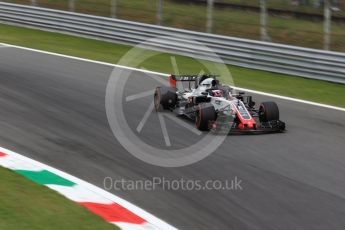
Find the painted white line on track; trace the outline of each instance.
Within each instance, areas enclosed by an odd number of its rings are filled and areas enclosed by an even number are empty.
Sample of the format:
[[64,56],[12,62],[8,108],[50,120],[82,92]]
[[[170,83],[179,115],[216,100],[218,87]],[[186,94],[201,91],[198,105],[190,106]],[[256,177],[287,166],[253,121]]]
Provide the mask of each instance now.
[[268,93],[263,92],[239,87],[232,87],[237,90],[244,91],[248,92],[262,95],[272,97],[281,99],[286,100],[302,103],[315,106],[331,109],[332,109],[345,112],[345,108],[338,107],[320,103],[313,102],[305,100],[294,98]]
[[[129,70],[151,74],[157,75],[159,76],[168,77],[169,75],[170,74],[163,73],[147,70],[124,66],[108,63],[82,58],[66,55],[51,52],[34,49],[4,43],[0,43],[0,45],[4,45],[8,47],[11,47],[29,51],[41,53],[51,55],[82,61],[108,66],[116,67]],[[241,90],[258,94],[271,97],[278,98],[285,100],[301,103],[320,107],[330,109],[336,110],[340,111],[345,112],[345,108],[319,103],[314,102],[295,98],[284,96],[268,93],[249,89],[238,87],[233,87],[234,89]]]
[[51,55],[65,58],[77,60],[87,62],[103,65],[107,66],[123,68],[124,69],[142,72],[157,75],[164,76],[168,76],[168,74],[161,73],[153,71],[139,69],[131,67],[123,66],[109,63],[105,62],[98,61],[72,56],[61,54],[51,52],[40,50],[24,47],[8,44],[4,43],[0,43],[0,45],[5,45],[8,47],[10,47],[25,50],[39,53]]

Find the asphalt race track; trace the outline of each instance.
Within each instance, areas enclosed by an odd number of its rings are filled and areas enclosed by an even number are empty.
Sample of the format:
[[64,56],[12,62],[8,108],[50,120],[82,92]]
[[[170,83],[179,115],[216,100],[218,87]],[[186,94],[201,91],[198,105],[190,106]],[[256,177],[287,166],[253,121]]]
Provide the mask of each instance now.
[[[108,122],[105,109],[105,92],[108,79],[112,71],[112,67],[23,50],[11,47],[0,48],[0,146],[14,151],[57,168],[101,187],[105,177],[132,180],[149,180],[155,177],[163,177],[167,179],[222,180],[237,177],[242,180],[243,191],[177,191],[158,189],[151,191],[111,191],[121,197],[139,206],[180,229],[260,229],[264,230],[275,229],[309,229],[345,229],[345,112],[338,111],[290,101],[256,96],[257,101],[275,100],[279,104],[281,112],[281,119],[287,122],[288,132],[283,134],[244,136],[231,136],[210,156],[195,164],[178,168],[165,168],[147,164],[134,157],[125,150],[112,134]],[[130,102],[125,109],[129,123],[135,128],[140,121],[153,97],[146,97],[137,102]],[[148,129],[158,123],[154,113],[148,120],[141,134],[145,141],[164,147],[164,141],[160,129]],[[182,130],[178,125],[171,122],[167,127],[172,142],[181,147],[198,139],[190,133]],[[129,89],[139,94],[142,88],[154,87],[154,83],[144,80],[146,74],[133,71],[130,76],[139,81],[129,81]]]

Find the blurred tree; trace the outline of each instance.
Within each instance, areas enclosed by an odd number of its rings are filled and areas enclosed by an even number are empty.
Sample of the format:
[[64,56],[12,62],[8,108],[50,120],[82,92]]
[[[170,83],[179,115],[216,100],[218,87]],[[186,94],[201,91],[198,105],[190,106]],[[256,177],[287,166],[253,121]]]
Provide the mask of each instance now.
[[111,16],[112,18],[116,18],[116,8],[117,4],[116,0],[111,0],[111,4],[110,2],[111,6],[111,10],[110,8]]
[[[324,6],[325,2],[325,0],[314,0],[314,6],[317,6],[315,7],[320,8]],[[337,10],[334,8],[338,8],[338,0],[330,0],[331,6],[335,9],[333,10]]]
[[212,33],[213,27],[213,12],[214,4],[214,0],[207,0],[207,15],[206,28],[206,32],[208,33]]
[[157,23],[155,24],[160,25],[162,25],[162,15],[163,11],[162,13],[163,9],[163,0],[157,0],[157,10],[156,19]]

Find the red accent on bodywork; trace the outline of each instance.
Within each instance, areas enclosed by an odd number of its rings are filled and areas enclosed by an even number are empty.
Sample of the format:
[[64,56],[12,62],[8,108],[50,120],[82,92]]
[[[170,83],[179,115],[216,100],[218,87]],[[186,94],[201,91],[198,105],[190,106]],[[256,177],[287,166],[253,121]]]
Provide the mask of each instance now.
[[256,123],[252,116],[251,116],[249,112],[248,114],[250,117],[250,119],[248,120],[243,119],[243,118],[237,108],[235,106],[236,115],[240,122],[238,126],[236,126],[240,129],[256,129],[257,127]]
[[4,157],[7,156],[5,153],[0,152],[0,157]]
[[170,75],[169,79],[170,85],[170,87],[175,88],[176,88],[176,80],[174,76],[172,75]]
[[98,215],[104,219],[109,222],[124,222],[134,224],[142,224],[148,222],[143,219],[120,205],[115,203],[111,204],[102,204],[87,202],[81,202],[80,204],[82,205],[97,215]]

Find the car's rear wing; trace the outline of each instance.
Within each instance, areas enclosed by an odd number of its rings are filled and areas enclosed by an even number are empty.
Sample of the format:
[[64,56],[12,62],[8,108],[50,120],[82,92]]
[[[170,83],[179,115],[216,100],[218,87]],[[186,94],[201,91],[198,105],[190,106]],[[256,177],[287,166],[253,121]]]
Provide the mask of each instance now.
[[189,88],[191,88],[191,82],[194,82],[195,84],[195,89],[199,84],[200,79],[212,78],[216,79],[217,75],[170,75],[169,79],[170,85],[171,87],[176,88],[176,83],[179,82],[188,82],[189,84]]

